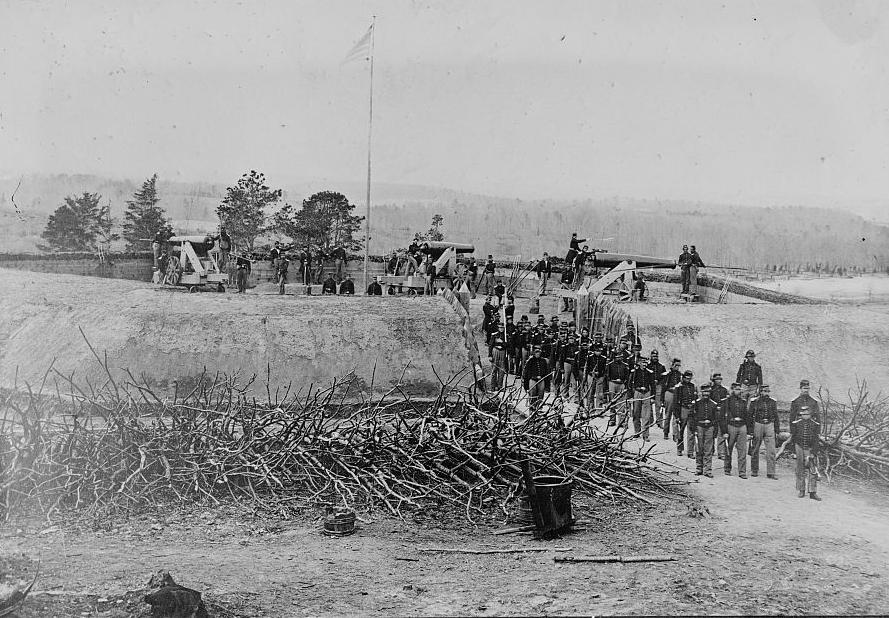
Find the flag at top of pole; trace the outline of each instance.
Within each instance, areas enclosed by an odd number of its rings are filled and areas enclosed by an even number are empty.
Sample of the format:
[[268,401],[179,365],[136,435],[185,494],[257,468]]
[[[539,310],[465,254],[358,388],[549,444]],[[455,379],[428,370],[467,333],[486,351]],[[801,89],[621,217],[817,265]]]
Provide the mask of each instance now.
[[366,33],[358,41],[346,55],[341,64],[345,64],[359,60],[369,60],[370,64],[369,111],[368,139],[367,152],[367,178],[366,201],[365,232],[364,273],[364,280],[363,285],[366,292],[368,285],[368,273],[370,229],[371,172],[371,153],[373,109],[373,74],[374,38],[375,16]]
[[373,34],[374,24],[372,23],[365,34],[358,41],[346,55],[341,64],[345,65],[351,62],[370,59],[372,38]]

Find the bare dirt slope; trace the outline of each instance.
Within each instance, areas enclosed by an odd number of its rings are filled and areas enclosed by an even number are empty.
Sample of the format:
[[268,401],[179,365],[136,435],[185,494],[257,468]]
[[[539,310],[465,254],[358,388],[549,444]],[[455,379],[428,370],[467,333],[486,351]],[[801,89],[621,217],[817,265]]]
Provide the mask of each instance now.
[[272,388],[328,386],[331,379],[354,374],[358,386],[384,393],[401,380],[407,393],[437,395],[440,386],[432,367],[445,379],[464,370],[468,362],[459,318],[442,298],[307,297],[209,292],[197,294],[130,281],[0,270],[0,386],[10,386],[15,382],[37,384],[53,362],[59,372],[94,382],[105,379],[103,367],[96,362],[79,328],[100,355],[106,352],[112,370],[127,369],[163,391],[190,387],[203,370],[240,375],[243,382],[255,374],[263,378],[260,396],[265,394],[264,378],[270,369]]
[[621,306],[637,319],[645,348],[659,350],[662,359],[680,357],[685,368],[695,372],[697,383],[708,378],[713,371],[723,372],[727,383],[733,380],[747,349],[755,350],[758,362],[763,366],[764,378],[772,387],[773,398],[787,402],[798,394],[798,383],[801,378],[811,379],[814,387],[827,389],[840,399],[844,399],[847,389],[855,387],[857,379],[866,379],[872,390],[889,391],[889,360],[884,347],[889,338],[889,324],[883,314],[863,308],[835,305],[807,306],[777,305],[711,305],[627,303]]
[[[679,496],[650,507],[575,500],[576,515],[590,522],[584,530],[544,544],[524,535],[491,536],[491,528],[452,529],[452,522],[430,514],[411,522],[371,518],[353,537],[322,537],[309,512],[290,520],[261,518],[235,508],[199,509],[142,516],[103,531],[68,531],[39,522],[3,529],[0,548],[6,556],[20,551],[43,559],[41,580],[22,617],[82,615],[123,616],[116,601],[129,590],[140,589],[153,569],[169,568],[179,582],[197,589],[238,616],[368,615],[643,614],[884,613],[889,610],[889,582],[884,568],[889,558],[889,522],[884,514],[889,502],[884,495],[856,488],[849,494],[842,484],[822,488],[824,502],[796,498],[789,466],[782,462],[777,481],[722,476],[695,483],[688,458],[676,459],[673,442],[658,442],[659,459],[692,482],[687,499]],[[677,561],[653,564],[555,564],[554,555],[671,553]],[[529,554],[477,555],[421,553],[423,547],[515,548],[544,547],[550,551]],[[706,506],[710,515],[700,519],[687,516],[689,503]]]

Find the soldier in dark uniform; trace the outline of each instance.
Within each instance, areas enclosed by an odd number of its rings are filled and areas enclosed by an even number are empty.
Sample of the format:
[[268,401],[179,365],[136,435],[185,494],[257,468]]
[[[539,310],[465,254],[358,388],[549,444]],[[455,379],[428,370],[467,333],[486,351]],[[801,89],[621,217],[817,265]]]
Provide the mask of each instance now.
[[697,440],[696,461],[696,474],[712,478],[712,463],[714,439],[714,435],[718,428],[718,411],[717,404],[711,398],[711,388],[708,383],[701,386],[701,396],[695,403],[692,418]]
[[819,501],[822,499],[817,495],[817,457],[819,449],[820,423],[814,419],[812,409],[805,405],[799,407],[799,417],[790,423],[791,443],[795,447],[796,459],[796,486],[799,498],[804,498],[807,491],[811,499]]
[[591,410],[604,405],[604,386],[606,366],[606,360],[603,354],[603,346],[594,342],[590,345],[585,362],[585,393],[587,401],[586,405]]
[[[533,334],[531,323],[523,316],[524,321],[522,328],[521,337],[518,341],[519,347],[516,349],[522,364],[521,367],[529,360],[531,354]],[[519,371],[516,375],[522,375]]]
[[382,296],[382,288],[377,278],[375,277],[368,287],[366,294],[368,296]]
[[488,345],[489,359],[492,365],[492,374],[491,385],[494,390],[498,390],[505,386],[505,379],[508,372],[507,345],[506,328],[504,323],[498,327],[497,332],[492,335]]
[[354,284],[352,280],[351,275],[347,273],[344,281],[340,284],[339,289],[339,295],[354,295]]
[[[629,377],[629,352],[626,341],[621,341],[617,349],[613,351],[607,362],[607,372],[609,399],[612,405],[608,426],[618,425],[625,428],[628,424],[627,395],[627,381]],[[618,423],[618,413],[621,417]]]
[[491,302],[492,298],[488,295],[482,307],[483,314],[482,329],[486,335],[485,343],[488,344],[490,337],[489,326],[493,319],[496,310]]
[[476,258],[472,257],[467,267],[467,286],[470,291],[472,299],[475,299],[478,285],[477,278],[478,280],[478,264]]
[[650,400],[655,389],[655,381],[654,376],[648,366],[648,358],[640,356],[637,362],[630,372],[628,390],[633,399],[632,410],[634,433],[641,436],[646,442],[649,438],[649,426],[651,407]]
[[688,270],[688,284],[689,292],[692,296],[692,300],[694,300],[697,294],[697,290],[698,268],[703,268],[704,264],[694,245],[692,245],[690,255],[690,264]]
[[522,374],[523,385],[529,397],[529,406],[532,412],[537,411],[545,395],[550,389],[550,370],[549,365],[546,360],[542,355],[542,348],[538,345],[533,346],[533,354],[525,364]]
[[482,277],[479,281],[479,284],[476,288],[476,293],[483,282],[485,290],[485,294],[489,296],[493,293],[494,287],[494,283],[495,263],[491,254],[489,255],[487,260],[483,269]]
[[675,357],[672,361],[671,367],[664,377],[663,389],[661,401],[661,405],[663,409],[663,422],[664,440],[669,439],[672,420],[673,442],[679,442],[680,415],[677,405],[678,401],[675,397],[676,389],[682,382],[681,360]]
[[[729,395],[728,391],[722,384],[722,378],[721,373],[714,373],[711,377],[711,385],[710,398],[718,405],[718,413],[721,418],[723,411],[723,407]],[[717,431],[714,437],[718,459],[722,460],[726,455],[726,440],[722,431]]]
[[567,343],[562,346],[560,352],[560,361],[562,365],[562,369],[561,373],[562,381],[561,390],[565,399],[569,398],[571,385],[574,374],[574,366],[576,362],[578,349],[576,341],[577,337],[575,332],[569,330],[568,334]]
[[800,380],[800,395],[791,402],[789,417],[789,422],[792,423],[798,418],[800,409],[804,406],[808,407],[812,419],[816,422],[820,423],[820,417],[819,404],[810,394],[810,382],[806,379]]
[[246,293],[248,277],[251,270],[251,265],[250,260],[242,256],[238,256],[236,259],[236,269],[237,267],[236,280],[238,289],[238,293]]
[[557,340],[554,343],[552,352],[553,356],[553,363],[552,367],[553,375],[553,389],[558,395],[561,385],[563,372],[562,351],[568,344],[568,336],[567,329],[560,329]]
[[687,245],[683,245],[682,252],[677,261],[678,266],[680,267],[682,290],[682,294],[689,294],[689,281],[690,283],[689,269],[691,265],[692,258]]
[[520,375],[521,369],[521,356],[520,347],[521,329],[515,325],[512,317],[507,315],[505,323],[506,349],[507,355],[507,365],[509,373],[516,376]]
[[505,293],[505,287],[499,279],[494,287],[494,294],[498,300],[498,307],[503,306],[503,297]]
[[663,400],[663,387],[666,376],[666,369],[664,365],[659,362],[659,354],[657,350],[651,350],[649,360],[648,367],[652,374],[654,381],[654,388],[650,402],[651,412],[649,419],[651,424],[656,423],[658,427],[663,427],[663,416],[662,412]]
[[766,450],[767,478],[777,479],[776,470],[776,458],[775,439],[779,432],[780,428],[776,401],[770,397],[770,389],[768,385],[762,385],[760,396],[751,399],[749,404],[748,425],[748,435],[753,434],[753,440],[751,456],[751,476],[758,477],[759,465],[759,456],[760,446],[765,442]]
[[549,278],[552,273],[552,265],[548,253],[544,251],[542,259],[538,261],[534,269],[539,281],[538,296],[545,296],[547,283]]
[[572,235],[569,244],[569,250],[566,255],[565,260],[565,265],[566,269],[571,269],[574,263],[574,259],[580,251],[580,243],[584,242],[588,239],[577,239],[577,233],[572,233]]
[[731,393],[722,408],[722,413],[720,430],[727,439],[727,451],[724,460],[724,475],[732,475],[732,451],[735,450],[737,457],[738,476],[743,479],[747,479],[747,456],[748,442],[747,426],[753,423],[749,417],[747,402],[741,396],[741,385],[735,382],[731,386]]
[[748,350],[745,355],[745,359],[740,365],[737,373],[736,380],[742,387],[741,395],[749,403],[751,398],[756,396],[763,382],[762,369],[760,365],[755,362],[755,354],[753,350]]
[[691,419],[694,412],[694,405],[698,398],[697,387],[692,383],[693,372],[686,370],[682,376],[682,380],[675,390],[674,412],[679,414],[679,431],[677,445],[677,455],[682,455],[687,442],[687,454],[689,458],[695,458],[695,447],[696,437]]
[[[560,280],[560,289],[567,290],[572,289],[573,279],[574,281],[573,271],[567,263],[564,267]],[[573,299],[563,295],[562,300],[562,312],[573,311]]]
[[336,282],[334,279],[332,274],[328,274],[328,276],[323,283],[322,288],[322,295],[332,295],[336,294]]

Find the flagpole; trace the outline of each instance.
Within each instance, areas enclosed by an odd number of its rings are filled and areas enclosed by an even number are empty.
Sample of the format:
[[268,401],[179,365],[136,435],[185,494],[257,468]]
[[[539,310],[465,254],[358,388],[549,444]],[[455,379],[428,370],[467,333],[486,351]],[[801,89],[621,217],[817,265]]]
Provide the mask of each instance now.
[[371,154],[372,132],[373,106],[373,79],[374,57],[375,16],[374,15],[371,27],[370,52],[370,77],[369,100],[369,118],[368,141],[367,170],[366,205],[365,228],[364,282],[366,292],[369,284],[368,279],[370,228],[371,173]]

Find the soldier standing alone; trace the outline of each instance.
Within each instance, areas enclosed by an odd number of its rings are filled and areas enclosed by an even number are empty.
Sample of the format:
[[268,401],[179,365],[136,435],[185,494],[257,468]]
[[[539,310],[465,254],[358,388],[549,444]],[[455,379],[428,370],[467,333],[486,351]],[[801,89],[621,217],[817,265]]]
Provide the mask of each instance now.
[[811,499],[819,501],[822,499],[817,495],[817,455],[819,447],[820,423],[813,418],[813,411],[807,406],[801,406],[799,410],[799,418],[791,422],[790,431],[791,435],[790,439],[795,448],[796,456],[796,486],[799,498],[804,498],[807,490]]

